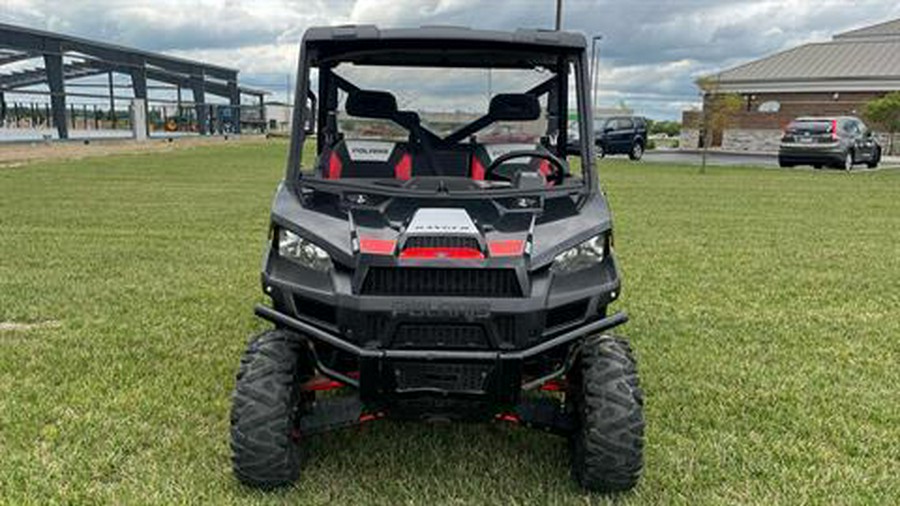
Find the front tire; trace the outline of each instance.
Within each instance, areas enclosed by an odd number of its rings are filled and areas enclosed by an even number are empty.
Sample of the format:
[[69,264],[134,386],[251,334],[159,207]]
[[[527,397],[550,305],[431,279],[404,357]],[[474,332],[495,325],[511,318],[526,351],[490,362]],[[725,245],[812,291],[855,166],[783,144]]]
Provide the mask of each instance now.
[[644,153],[644,145],[639,141],[633,144],[631,149],[629,153],[629,158],[633,161],[639,161],[642,157]]
[[570,439],[572,475],[581,486],[591,491],[611,493],[628,491],[637,484],[643,467],[644,424],[643,411],[643,393],[640,388],[635,360],[628,341],[610,336],[602,336],[586,343],[569,379],[571,404],[577,428]]
[[250,343],[241,361],[234,393],[231,415],[231,441],[233,469],[236,477],[246,485],[269,489],[289,485],[299,477],[303,456],[299,431],[299,419],[311,402],[310,396],[302,391],[302,385],[314,375],[314,363],[306,341],[296,334],[283,330],[271,330],[262,333]]
[[871,169],[877,168],[881,160],[881,150],[882,149],[878,148],[873,156],[871,161],[867,162],[867,167]]

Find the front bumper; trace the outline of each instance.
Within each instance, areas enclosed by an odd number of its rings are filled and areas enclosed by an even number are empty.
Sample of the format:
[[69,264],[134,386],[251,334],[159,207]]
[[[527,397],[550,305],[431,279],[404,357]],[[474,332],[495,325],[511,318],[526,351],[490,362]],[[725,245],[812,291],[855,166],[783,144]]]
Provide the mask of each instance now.
[[[328,377],[359,389],[363,402],[378,403],[400,396],[434,394],[485,398],[495,404],[516,405],[521,391],[534,388],[565,373],[564,366],[544,376],[523,383],[523,364],[527,360],[570,345],[582,338],[603,332],[626,322],[628,318],[623,311],[577,327],[548,340],[524,349],[506,351],[496,350],[473,351],[461,350],[434,350],[365,348],[348,341],[338,335],[285,314],[267,306],[257,305],[254,310],[257,315],[279,326],[289,328],[309,338],[316,344],[321,344],[351,355],[359,360],[359,377],[354,378],[328,367],[317,357],[317,364],[321,372]],[[464,369],[481,375],[481,381],[465,382],[470,389],[450,389],[437,386],[405,385],[401,372],[411,364],[421,368],[423,364],[440,372],[442,367],[455,366],[457,371]]]

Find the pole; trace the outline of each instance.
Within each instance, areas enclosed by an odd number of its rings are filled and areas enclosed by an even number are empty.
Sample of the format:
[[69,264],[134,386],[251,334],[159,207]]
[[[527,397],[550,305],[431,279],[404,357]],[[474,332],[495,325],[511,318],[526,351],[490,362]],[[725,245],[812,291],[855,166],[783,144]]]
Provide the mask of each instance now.
[[563,0],[557,0],[556,5],[556,17],[555,30],[560,32],[562,24],[562,16]]
[[115,101],[114,90],[113,75],[112,71],[108,72],[109,94],[110,112],[112,129],[116,129],[117,125],[117,120],[115,110]]

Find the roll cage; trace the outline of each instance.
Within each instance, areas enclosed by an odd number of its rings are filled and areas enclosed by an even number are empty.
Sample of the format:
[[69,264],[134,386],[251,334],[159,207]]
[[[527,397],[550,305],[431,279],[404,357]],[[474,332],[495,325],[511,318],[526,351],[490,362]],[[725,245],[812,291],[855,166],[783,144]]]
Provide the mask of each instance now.
[[[536,99],[546,95],[547,128],[542,142],[549,152],[563,160],[568,155],[569,121],[568,113],[570,65],[573,73],[578,116],[579,140],[585,189],[593,191],[597,187],[592,143],[585,141],[592,138],[584,37],[578,34],[522,30],[513,33],[480,31],[451,28],[426,28],[410,30],[378,30],[372,26],[309,30],[301,45],[293,122],[293,134],[286,175],[288,182],[301,180],[301,153],[306,136],[312,133],[309,127],[315,125],[317,156],[340,139],[337,116],[338,89],[350,94],[367,91],[333,72],[339,63],[433,67],[502,68],[530,69],[540,67],[552,72],[552,76],[522,94]],[[422,126],[415,112],[394,110],[384,112],[382,117],[407,130],[426,152],[460,143],[498,120],[497,112],[492,110],[442,137]],[[318,89],[313,91],[309,71],[314,67],[318,69]]]

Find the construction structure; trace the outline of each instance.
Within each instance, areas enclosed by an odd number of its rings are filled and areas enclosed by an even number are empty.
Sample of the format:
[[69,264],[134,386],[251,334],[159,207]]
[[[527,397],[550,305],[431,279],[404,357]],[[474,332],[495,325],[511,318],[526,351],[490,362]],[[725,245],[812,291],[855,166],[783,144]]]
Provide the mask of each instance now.
[[[267,92],[240,86],[238,79],[238,70],[146,51],[23,27],[0,24],[0,126],[9,120],[11,114],[21,115],[20,108],[11,108],[6,99],[9,93],[42,96],[43,102],[48,102],[46,123],[55,129],[59,139],[69,139],[70,127],[78,113],[69,103],[70,98],[108,101],[111,122],[117,122],[116,100],[133,101],[144,109],[139,117],[147,118],[148,103],[170,104],[174,108],[191,110],[196,122],[195,131],[200,134],[214,133],[216,116],[228,117],[228,132],[240,133],[243,124],[259,124],[265,128],[263,100]],[[103,75],[109,76],[106,85],[69,83],[74,80]],[[128,96],[117,95],[117,90],[127,86],[114,84],[116,75],[128,76],[131,92]],[[167,89],[176,97],[167,99],[148,97],[148,90]],[[252,98],[252,110],[242,113],[241,100],[243,94]],[[106,87],[109,93],[81,92],[79,86]],[[224,104],[216,105],[207,101],[208,96],[220,97]],[[192,100],[182,101],[182,90],[190,91]],[[85,106],[84,119],[86,124],[89,114]]]
[[[807,44],[729,69],[708,78],[708,93],[703,97],[705,106],[718,94],[735,94],[741,97],[743,107],[728,118],[725,129],[704,135],[701,131],[701,111],[684,111],[681,146],[688,148],[701,147],[705,141],[711,146],[731,150],[772,152],[777,150],[782,131],[791,120],[800,116],[862,115],[867,102],[893,91],[900,91],[900,18],[836,35],[829,41]],[[890,145],[885,133],[879,133],[883,147]]]

